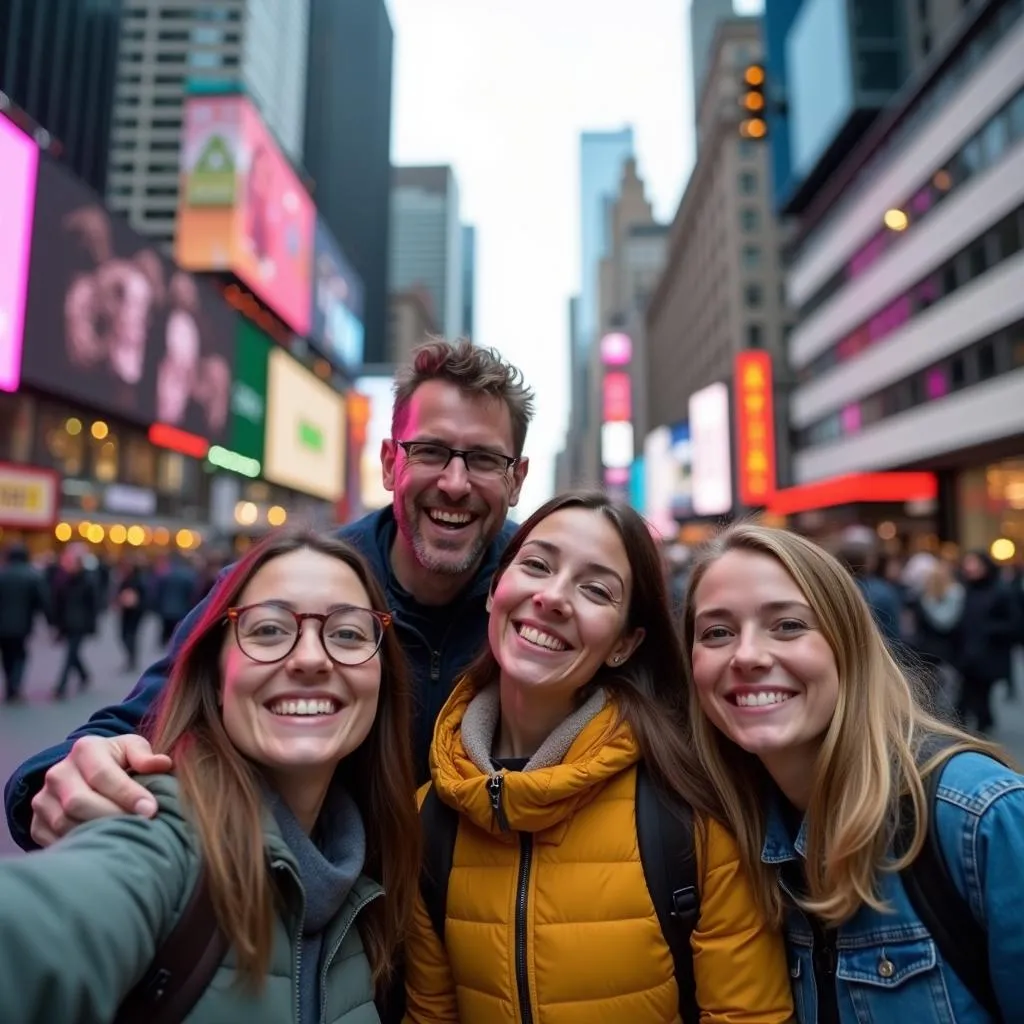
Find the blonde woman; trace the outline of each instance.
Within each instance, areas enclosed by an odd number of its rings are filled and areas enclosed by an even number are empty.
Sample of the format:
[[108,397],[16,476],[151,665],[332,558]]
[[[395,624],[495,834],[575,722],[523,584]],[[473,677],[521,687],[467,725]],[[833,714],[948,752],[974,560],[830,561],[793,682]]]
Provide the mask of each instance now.
[[688,593],[685,633],[694,702],[695,745],[714,781],[720,812],[731,825],[766,919],[784,926],[797,1014],[803,1024],[870,1021],[978,1023],[1020,1019],[1024,1008],[1024,923],[1020,866],[1024,852],[1024,779],[1005,765],[999,750],[931,717],[916,704],[911,684],[891,655],[854,581],[838,562],[808,540],[784,531],[744,523],[725,530],[696,562]]

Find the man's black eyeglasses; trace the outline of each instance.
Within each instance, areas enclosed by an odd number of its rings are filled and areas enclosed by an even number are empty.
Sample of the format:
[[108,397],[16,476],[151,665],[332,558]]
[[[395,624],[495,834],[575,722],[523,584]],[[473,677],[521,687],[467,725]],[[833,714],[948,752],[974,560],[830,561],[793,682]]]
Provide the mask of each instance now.
[[427,441],[406,441],[396,440],[393,442],[403,449],[409,462],[443,472],[454,458],[461,458],[469,474],[479,476],[492,476],[503,475],[518,464],[521,459],[482,449],[460,450],[439,443]]

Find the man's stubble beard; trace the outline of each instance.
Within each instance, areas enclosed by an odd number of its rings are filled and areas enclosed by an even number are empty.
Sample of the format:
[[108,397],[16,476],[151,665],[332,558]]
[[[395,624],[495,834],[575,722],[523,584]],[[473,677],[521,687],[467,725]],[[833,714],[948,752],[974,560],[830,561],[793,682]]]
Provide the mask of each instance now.
[[439,549],[426,541],[418,527],[419,508],[414,505],[412,509],[404,508],[397,517],[399,529],[406,541],[410,543],[416,562],[427,571],[447,576],[457,576],[465,574],[475,569],[479,563],[486,549],[488,542],[484,532],[480,531],[463,557],[457,561],[437,557],[435,552]]

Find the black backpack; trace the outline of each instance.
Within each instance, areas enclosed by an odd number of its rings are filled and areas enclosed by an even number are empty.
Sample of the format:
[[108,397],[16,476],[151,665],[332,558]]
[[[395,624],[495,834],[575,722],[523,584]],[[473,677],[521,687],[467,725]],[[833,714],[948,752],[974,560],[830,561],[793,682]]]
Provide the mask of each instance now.
[[[679,1012],[684,1024],[699,1024],[690,937],[699,917],[699,894],[692,814],[689,806],[671,797],[655,784],[641,760],[636,771],[636,818],[639,850],[643,871],[662,932],[672,956],[679,997]],[[432,785],[424,798],[420,811],[424,845],[424,859],[420,882],[420,890],[435,932],[443,943],[449,880],[459,820],[458,812],[441,801]]]
[[[924,781],[929,817],[928,833],[920,855],[899,874],[909,900],[933,939],[942,957],[975,999],[996,1022],[1002,1020],[989,970],[987,934],[953,880],[944,856],[935,824],[937,793],[943,764],[935,768]],[[903,825],[897,833],[895,848],[898,855],[908,850],[915,820],[913,805],[908,795],[902,801],[900,818]]]
[[180,1024],[188,1015],[211,982],[228,949],[228,942],[217,922],[210,893],[205,869],[201,869],[197,881],[186,906],[171,932],[157,950],[152,963],[144,976],[123,1001],[114,1020],[114,1024]]

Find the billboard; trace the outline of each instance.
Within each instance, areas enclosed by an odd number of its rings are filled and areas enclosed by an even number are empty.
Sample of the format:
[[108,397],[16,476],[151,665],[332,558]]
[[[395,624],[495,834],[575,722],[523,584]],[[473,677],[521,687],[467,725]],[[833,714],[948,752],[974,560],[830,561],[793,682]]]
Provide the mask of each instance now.
[[46,529],[52,527],[57,519],[60,495],[60,476],[54,471],[10,463],[0,463],[0,526],[21,529]]
[[239,95],[222,96],[190,96],[185,102],[180,193],[174,255],[181,266],[192,271],[231,271],[297,334],[308,335],[315,206],[293,169],[279,149],[249,98]]
[[235,372],[232,388],[229,446],[234,452],[262,463],[264,454],[268,360],[273,344],[266,334],[244,317],[240,317],[237,330]]
[[356,389],[370,399],[370,415],[366,429],[366,439],[362,450],[360,472],[362,507],[368,511],[391,504],[392,494],[384,488],[380,455],[382,441],[391,437],[391,426],[394,380],[393,376],[366,376],[356,379]]
[[0,166],[3,170],[3,186],[0,190],[0,265],[3,269],[0,279],[0,391],[15,392],[19,387],[25,312],[26,292],[39,153],[38,146],[5,118],[0,115]]
[[733,503],[729,411],[729,392],[726,384],[717,382],[693,394],[689,401],[689,425],[691,437],[692,469],[692,500],[694,513],[699,516],[719,516],[731,512]]
[[776,486],[776,464],[772,365],[769,353],[757,350],[739,352],[735,359],[735,410],[737,441],[737,481],[740,502],[747,506],[764,506],[772,499]]
[[310,317],[310,337],[333,363],[348,371],[362,364],[364,348],[363,302],[363,286],[361,280],[351,267],[323,220],[318,217],[316,222]]
[[108,213],[96,195],[65,168],[45,158],[40,163],[29,276],[22,381],[144,424],[159,422],[221,444],[226,437],[235,345],[236,315],[211,286],[174,266],[147,240],[133,233],[124,221]]
[[270,351],[268,363],[264,473],[266,480],[335,502],[344,492],[345,468],[345,410],[343,397],[303,367],[284,350],[276,346]]

